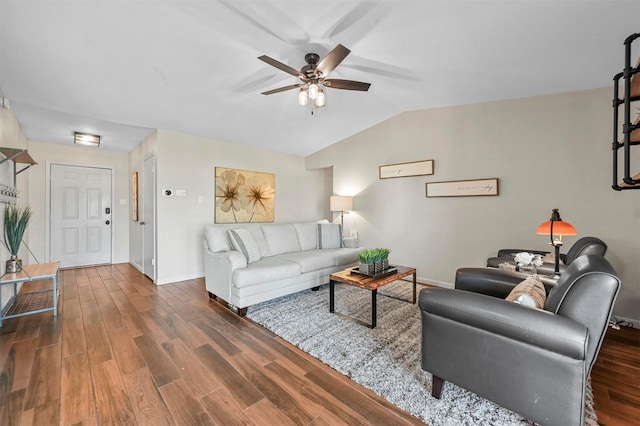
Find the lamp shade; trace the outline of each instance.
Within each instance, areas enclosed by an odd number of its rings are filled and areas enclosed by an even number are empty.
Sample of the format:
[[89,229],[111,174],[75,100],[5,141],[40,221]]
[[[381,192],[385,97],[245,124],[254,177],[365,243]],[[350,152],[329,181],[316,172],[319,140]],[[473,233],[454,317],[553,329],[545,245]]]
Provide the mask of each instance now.
[[330,196],[330,211],[349,211],[353,209],[353,196]]
[[570,223],[563,221],[560,217],[558,209],[553,209],[551,217],[549,221],[544,222],[538,226],[536,233],[539,235],[561,236],[572,235],[577,235],[577,230]]

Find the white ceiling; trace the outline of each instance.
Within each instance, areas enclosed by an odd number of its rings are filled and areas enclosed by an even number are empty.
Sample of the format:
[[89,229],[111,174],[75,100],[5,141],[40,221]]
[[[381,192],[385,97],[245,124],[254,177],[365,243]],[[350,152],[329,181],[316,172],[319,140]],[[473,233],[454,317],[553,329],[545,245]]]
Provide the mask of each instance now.
[[[310,154],[404,111],[612,86],[612,76],[622,70],[624,58],[623,40],[640,29],[640,1],[513,0],[491,1],[329,1],[325,0],[197,1],[60,1],[0,0],[0,88],[29,139],[70,145],[74,130],[103,134],[103,148],[129,151],[156,127],[298,155]],[[311,115],[311,107],[298,107],[296,90],[265,96],[259,92],[298,82],[295,78],[256,59],[264,54],[299,69],[306,53],[314,52],[323,57],[339,42],[353,51],[330,76],[373,83],[368,93],[327,89],[327,107]]]

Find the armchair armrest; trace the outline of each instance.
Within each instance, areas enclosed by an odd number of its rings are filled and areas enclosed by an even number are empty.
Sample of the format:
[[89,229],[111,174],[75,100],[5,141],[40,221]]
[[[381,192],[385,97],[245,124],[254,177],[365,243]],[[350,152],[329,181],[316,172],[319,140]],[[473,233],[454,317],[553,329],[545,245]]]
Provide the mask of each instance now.
[[461,268],[456,271],[455,284],[454,282],[455,289],[468,291],[487,295],[504,299],[518,283],[526,279],[526,275],[518,272],[492,268],[482,268],[474,267],[472,268]]
[[543,256],[548,254],[552,252],[548,251],[537,250],[527,249],[500,249],[497,254],[497,257],[509,257],[513,258],[515,255],[521,252],[527,252],[535,254],[539,254]]
[[[495,297],[502,299],[506,298],[513,288],[518,284],[527,278],[527,274],[518,272],[493,268],[485,268],[475,267],[473,268],[461,268],[456,271],[455,283],[454,285],[456,289],[479,293]],[[558,277],[537,275],[544,285],[547,295],[555,285]]]
[[578,360],[585,360],[588,338],[588,331],[586,327],[568,318],[556,315],[546,311],[529,308],[510,302],[480,294],[441,288],[426,288],[420,291],[419,304],[421,311],[455,322],[483,330],[507,339],[520,341],[534,346]]

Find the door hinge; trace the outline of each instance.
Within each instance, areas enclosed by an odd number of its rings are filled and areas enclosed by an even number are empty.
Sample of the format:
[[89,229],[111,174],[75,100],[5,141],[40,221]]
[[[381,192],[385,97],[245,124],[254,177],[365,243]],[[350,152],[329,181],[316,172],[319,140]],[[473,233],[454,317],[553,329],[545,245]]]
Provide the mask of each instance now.
[[155,266],[155,258],[152,258],[151,261],[151,265],[154,266]]

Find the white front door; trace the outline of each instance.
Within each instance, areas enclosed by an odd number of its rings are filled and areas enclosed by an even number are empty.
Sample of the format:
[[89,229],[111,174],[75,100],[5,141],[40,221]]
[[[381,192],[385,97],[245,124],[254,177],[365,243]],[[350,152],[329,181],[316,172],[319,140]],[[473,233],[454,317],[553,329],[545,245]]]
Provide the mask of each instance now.
[[111,253],[112,203],[111,197],[112,189],[112,169],[51,164],[50,173],[50,262],[59,261],[62,268],[112,263]]

